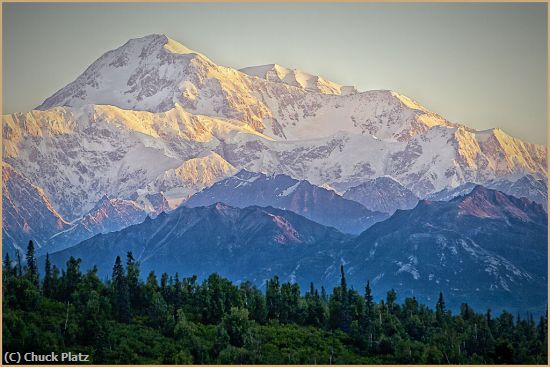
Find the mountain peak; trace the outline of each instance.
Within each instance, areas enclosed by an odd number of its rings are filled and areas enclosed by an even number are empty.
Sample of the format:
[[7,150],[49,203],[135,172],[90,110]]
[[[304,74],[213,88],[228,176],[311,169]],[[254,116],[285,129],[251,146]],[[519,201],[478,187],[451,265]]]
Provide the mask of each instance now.
[[534,216],[546,215],[541,206],[525,198],[519,199],[505,194],[499,191],[487,188],[478,184],[470,193],[457,199],[459,212],[460,215],[469,215],[482,218],[499,219],[506,219],[511,218],[525,222],[532,221]]
[[131,39],[121,46],[104,54],[90,65],[78,78],[49,97],[35,109],[44,110],[59,106],[79,107],[91,104],[112,105],[123,109],[144,110],[152,112],[166,111],[174,107],[176,102],[183,104],[182,94],[185,94],[185,86],[175,87],[194,74],[189,69],[206,73],[210,69],[218,67],[205,56],[192,50],[162,34],[152,34],[143,37]]
[[163,35],[166,39],[166,43],[163,45],[164,49],[169,51],[175,54],[196,54],[205,57],[207,57],[200,53],[190,49],[178,42],[164,35]]
[[271,82],[281,83],[296,87],[310,91],[327,94],[352,94],[357,92],[357,88],[350,86],[343,86],[331,81],[325,79],[319,76],[308,73],[298,69],[291,69],[275,63],[248,67],[238,70],[250,76],[261,78]]
[[154,46],[161,45],[165,50],[175,54],[195,54],[205,56],[195,51],[190,49],[179,42],[171,38],[164,34],[155,34],[157,33],[130,39],[127,43],[115,50],[115,51],[123,49],[126,47],[134,47],[138,45],[143,47],[143,45]]

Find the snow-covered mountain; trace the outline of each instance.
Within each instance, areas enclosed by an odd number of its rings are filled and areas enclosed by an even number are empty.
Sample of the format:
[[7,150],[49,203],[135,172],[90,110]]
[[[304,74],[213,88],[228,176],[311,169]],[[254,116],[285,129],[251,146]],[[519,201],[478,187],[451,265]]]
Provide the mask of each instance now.
[[[56,234],[49,238],[45,246],[38,251],[38,253],[58,251],[77,244],[100,233],[107,233],[120,230],[134,224],[142,222],[146,217],[148,213],[144,208],[134,201],[111,198],[103,196],[93,209],[81,218],[73,222],[69,228]],[[159,214],[155,212],[151,214]]]
[[[496,179],[485,183],[486,187],[500,191],[518,198],[526,198],[541,205],[547,212],[548,202],[548,188],[546,178],[536,178],[531,175],[527,175],[516,179],[510,178]],[[477,185],[471,182],[468,182],[453,188],[447,188],[427,196],[427,199],[437,201],[447,201],[459,196],[464,196],[473,190]]]
[[345,199],[333,191],[313,185],[305,180],[297,180],[283,174],[276,174],[268,175],[241,170],[236,175],[220,181],[190,197],[184,204],[189,207],[206,206],[219,202],[223,202],[229,205],[241,208],[256,205],[264,207],[269,206],[294,212],[323,225],[333,227],[344,233],[359,234],[376,222],[386,219],[388,215],[383,213],[369,210],[357,202]]
[[144,196],[138,200],[124,200],[104,197],[85,215],[70,222],[63,217],[53,206],[49,199],[42,189],[31,182],[6,163],[3,163],[3,205],[2,240],[4,251],[13,255],[15,250],[24,251],[25,247],[29,240],[33,240],[37,248],[38,253],[55,251],[74,245],[99,233],[105,233],[115,231],[140,222],[148,215],[155,216],[163,212],[171,210],[162,193]]
[[363,182],[383,176],[391,177],[419,197],[469,182],[482,183],[530,174],[539,179],[547,179],[547,147],[523,142],[497,129],[478,131],[450,122],[411,99],[396,92],[386,90],[357,92],[303,72],[275,66],[247,68],[241,71],[218,65],[203,55],[187,48],[163,35],[152,35],[132,40],[100,57],[74,81],[45,100],[36,110],[3,116],[3,159],[26,180],[42,190],[54,209],[69,222],[89,213],[103,195],[124,200],[133,199],[144,201],[145,196],[164,192],[172,207],[196,192],[243,169],[270,174],[278,173],[342,192]]
[[[300,84],[269,80],[252,76],[234,69],[217,65],[203,55],[192,51],[163,35],[152,35],[129,41],[118,49],[105,53],[74,81],[45,100],[37,109],[45,110],[58,106],[78,107],[91,104],[113,105],[124,109],[154,112],[166,112],[178,104],[191,113],[241,121],[271,137],[292,140],[327,136],[341,130],[357,133],[369,133],[381,138],[403,140],[422,132],[435,125],[451,125],[447,121],[406,97],[392,91],[373,91],[342,96],[333,94],[332,88],[318,88],[315,92],[306,87],[319,77],[305,76],[306,88]],[[324,80],[325,85],[337,85]],[[294,70],[287,75],[298,75]]]
[[2,241],[4,252],[14,253],[16,249],[20,251],[24,249],[29,240],[33,240],[37,247],[41,247],[49,237],[69,227],[69,223],[59,214],[42,189],[34,184],[7,164],[2,163],[2,177],[3,181],[2,190]]
[[379,177],[367,181],[357,186],[348,189],[342,197],[359,202],[367,208],[371,210],[392,214],[398,209],[412,209],[418,202],[418,197],[408,189],[404,187],[396,181],[389,177]]
[[510,179],[496,179],[488,183],[487,187],[500,191],[519,198],[525,197],[543,206],[547,211],[548,207],[548,191],[547,178],[536,178],[531,175],[526,175],[516,180]]

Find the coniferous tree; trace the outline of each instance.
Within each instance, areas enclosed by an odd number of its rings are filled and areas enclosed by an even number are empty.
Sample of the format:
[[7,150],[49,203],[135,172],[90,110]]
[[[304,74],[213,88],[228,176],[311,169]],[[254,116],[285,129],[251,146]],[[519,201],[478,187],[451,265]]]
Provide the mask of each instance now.
[[151,271],[148,276],[146,282],[146,286],[151,288],[155,290],[158,290],[158,281],[156,275],[154,271]]
[[60,294],[60,289],[61,289],[59,276],[60,274],[59,268],[54,264],[53,266],[52,264],[51,288],[50,297],[53,298],[58,298]]
[[16,275],[16,270],[12,265],[12,261],[10,257],[8,252],[7,251],[3,261],[3,268],[4,274],[9,275],[7,276]]
[[181,283],[179,278],[179,274],[176,272],[175,276],[174,287],[174,293],[173,297],[174,307],[176,311],[181,307],[182,302],[181,287]]
[[141,298],[139,284],[139,276],[140,274],[139,263],[136,262],[131,251],[127,253],[127,267],[126,267],[128,290],[129,298],[131,307],[138,307],[139,303],[141,302]]
[[547,337],[547,333],[548,329],[547,320],[545,317],[541,316],[539,322],[537,329],[539,339],[543,344]]
[[373,347],[374,340],[375,322],[374,324],[375,318],[375,309],[373,299],[372,290],[370,286],[370,281],[368,281],[365,290],[365,315],[363,325],[365,332],[365,336],[367,340],[367,344],[369,348]]
[[328,296],[325,288],[323,287],[325,286],[321,286],[321,293],[320,298],[321,296],[321,300],[325,305],[328,301]]
[[329,301],[329,323],[332,329],[340,329],[347,332],[350,328],[352,319],[351,320],[350,295],[347,286],[343,264],[341,266],[341,275],[340,286],[333,289],[333,293]]
[[493,335],[494,333],[494,321],[492,318],[492,314],[491,309],[488,309],[486,313],[486,323],[489,330]]
[[17,249],[16,251],[16,274],[17,276],[21,276],[22,274],[22,268],[20,252]]
[[49,257],[49,253],[46,254],[45,265],[45,269],[43,283],[43,292],[44,296],[49,297],[51,297],[52,293],[52,280],[51,263]]
[[117,256],[113,270],[112,277],[112,281],[114,296],[114,309],[115,315],[118,321],[124,323],[128,323],[130,320],[130,307],[129,300],[127,279],[126,278],[124,269],[121,261],[120,256]]
[[390,313],[393,313],[396,299],[397,298],[397,294],[395,290],[392,288],[391,290],[387,292],[386,302],[388,309]]
[[8,290],[8,284],[12,282],[11,281],[14,275],[12,269],[11,260],[7,251],[6,254],[3,260],[3,266],[2,279],[3,285],[2,292],[3,300],[7,299],[6,298],[6,294]]
[[340,285],[343,297],[345,297],[347,294],[347,284],[345,276],[344,267],[342,264],[340,269],[341,271],[341,285]]
[[167,273],[165,271],[161,276],[160,287],[160,291],[165,300],[168,300],[169,298],[168,278],[169,278]]
[[314,287],[312,282],[310,285],[310,291],[306,298],[306,324],[311,325],[315,327],[321,327],[325,324],[326,318],[325,310],[320,296],[317,290]]
[[143,302],[146,304],[150,304],[152,300],[154,295],[159,292],[159,288],[157,279],[156,274],[152,271],[151,271],[148,276],[146,280],[145,284],[143,288]]
[[72,255],[66,263],[67,267],[66,272],[62,275],[61,280],[63,284],[63,290],[62,299],[66,301],[70,300],[71,296],[75,292],[80,281],[81,277],[80,267],[81,259],[75,259]]
[[344,267],[342,264],[341,267],[340,297],[341,307],[342,307],[341,312],[341,323],[340,328],[346,332],[350,330],[351,322],[352,321],[350,305],[350,292],[348,291],[346,278],[345,275]]
[[6,252],[3,262],[3,268],[8,271],[12,270],[11,269],[11,260],[8,252]]
[[38,287],[39,283],[39,277],[37,264],[36,260],[34,256],[35,249],[34,248],[34,244],[32,240],[30,240],[27,247],[26,258],[27,277],[34,285]]
[[438,300],[436,304],[436,319],[439,325],[443,325],[444,320],[445,308],[445,303],[442,292],[441,293],[440,291]]
[[366,306],[367,310],[372,310],[372,309],[374,305],[373,301],[372,290],[370,286],[370,281],[367,281],[367,285],[365,289],[365,298]]

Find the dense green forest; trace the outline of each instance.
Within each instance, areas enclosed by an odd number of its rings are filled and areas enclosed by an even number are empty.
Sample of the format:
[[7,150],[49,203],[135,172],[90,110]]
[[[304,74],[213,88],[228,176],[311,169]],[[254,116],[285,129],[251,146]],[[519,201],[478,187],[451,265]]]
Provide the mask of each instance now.
[[414,298],[406,298],[402,304],[396,303],[397,293],[390,289],[385,300],[374,301],[369,283],[361,293],[347,286],[343,267],[340,285],[329,293],[322,287],[319,291],[312,283],[304,295],[297,284],[282,283],[275,277],[267,281],[265,294],[248,282],[236,285],[214,273],[201,283],[194,277],[180,279],[178,275],[161,274],[160,281],[152,271],[142,282],[139,265],[130,252],[125,259],[116,258],[111,279],[105,282],[98,278],[96,268],[82,274],[79,259],[69,258],[65,269],[58,269],[46,259],[45,269],[39,274],[32,241],[27,248],[25,266],[19,257],[11,260],[7,254],[3,262],[3,351],[47,353],[72,351],[86,353],[94,364],[238,364],[459,364],[463,363],[478,364],[547,364],[547,315],[536,322],[532,316],[521,317],[504,311],[498,317],[489,311],[479,314],[464,303],[456,316],[446,309],[443,294],[432,308],[418,303]]

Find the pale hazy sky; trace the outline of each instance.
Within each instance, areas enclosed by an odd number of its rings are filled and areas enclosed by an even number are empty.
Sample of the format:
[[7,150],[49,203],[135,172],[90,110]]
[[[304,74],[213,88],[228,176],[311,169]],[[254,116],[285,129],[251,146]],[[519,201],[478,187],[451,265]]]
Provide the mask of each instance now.
[[547,144],[547,4],[223,4],[9,4],[3,3],[3,37],[4,113],[31,110],[56,91],[73,80],[102,54],[123,44],[129,39],[153,33],[162,33],[205,55],[218,64],[237,68],[262,64],[275,63],[317,74],[341,84],[356,85],[360,90],[391,89],[407,95],[450,120],[479,129],[497,127],[530,142]]

